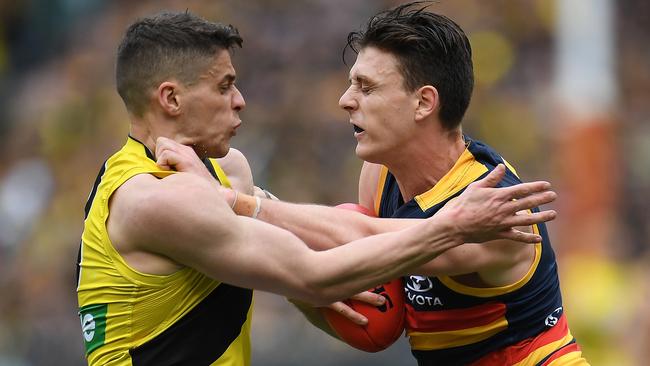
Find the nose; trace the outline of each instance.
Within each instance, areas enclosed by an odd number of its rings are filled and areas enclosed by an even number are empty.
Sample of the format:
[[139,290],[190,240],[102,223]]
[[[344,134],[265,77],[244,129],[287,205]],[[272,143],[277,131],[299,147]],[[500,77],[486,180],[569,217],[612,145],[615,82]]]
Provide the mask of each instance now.
[[232,103],[232,108],[235,110],[239,111],[243,109],[246,105],[246,103],[240,91],[234,86],[233,86],[235,89],[235,93],[233,94]]
[[357,108],[357,102],[353,96],[351,91],[352,87],[351,85],[343,94],[340,98],[339,101],[339,106],[343,109],[349,112]]

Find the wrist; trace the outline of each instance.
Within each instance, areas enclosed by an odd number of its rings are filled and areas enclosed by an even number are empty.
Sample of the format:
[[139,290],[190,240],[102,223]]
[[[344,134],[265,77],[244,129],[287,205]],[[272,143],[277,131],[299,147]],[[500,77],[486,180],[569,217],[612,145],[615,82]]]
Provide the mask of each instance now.
[[234,198],[231,207],[236,214],[242,216],[246,216],[256,218],[261,208],[261,199],[256,196],[252,196],[242,193],[237,193]]
[[440,248],[444,250],[463,244],[465,241],[465,234],[450,216],[446,215],[437,216],[437,215],[431,218],[434,219],[434,225],[429,226],[432,232],[430,237],[435,238],[442,244]]
[[222,196],[226,202],[226,203],[229,207],[233,208],[234,204],[237,200],[238,192],[232,189],[219,186],[219,189]]

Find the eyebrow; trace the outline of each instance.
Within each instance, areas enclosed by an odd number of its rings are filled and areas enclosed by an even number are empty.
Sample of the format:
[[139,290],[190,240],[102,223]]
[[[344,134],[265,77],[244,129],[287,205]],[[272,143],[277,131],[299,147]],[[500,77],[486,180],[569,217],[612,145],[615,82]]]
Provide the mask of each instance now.
[[220,82],[220,83],[225,82],[226,82],[230,83],[235,81],[236,77],[236,75],[232,74],[228,74],[224,76]]
[[374,81],[368,77],[364,75],[360,75],[358,73],[355,77],[351,77],[350,75],[349,80],[350,82],[355,81],[363,83],[374,83]]

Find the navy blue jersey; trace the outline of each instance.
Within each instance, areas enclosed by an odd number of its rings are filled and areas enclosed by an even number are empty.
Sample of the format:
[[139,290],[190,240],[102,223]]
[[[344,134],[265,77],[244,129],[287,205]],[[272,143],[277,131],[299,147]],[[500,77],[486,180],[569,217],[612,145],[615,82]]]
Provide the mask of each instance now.
[[[520,280],[507,286],[488,288],[471,287],[455,281],[453,277],[445,276],[434,277],[410,276],[404,278],[406,298],[407,330],[412,350],[420,365],[465,365],[473,363],[483,365],[513,365],[518,363],[532,365],[560,357],[581,357],[576,344],[568,329],[564,316],[555,256],[544,224],[538,224],[532,229],[541,235],[543,242],[535,244],[535,257],[531,268]],[[500,163],[507,164],[507,173],[498,186],[504,187],[517,184],[521,182],[512,166],[491,148],[481,142],[466,138],[467,147],[451,170],[432,188],[407,202],[403,200],[395,177],[383,166],[375,209],[380,217],[407,218],[425,218],[433,216],[446,202],[460,194],[471,183],[484,177]]]

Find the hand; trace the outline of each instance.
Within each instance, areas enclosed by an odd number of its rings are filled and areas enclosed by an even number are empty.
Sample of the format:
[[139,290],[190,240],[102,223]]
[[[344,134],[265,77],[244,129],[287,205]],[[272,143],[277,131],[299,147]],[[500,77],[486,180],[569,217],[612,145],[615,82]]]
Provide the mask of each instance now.
[[[361,314],[355,311],[349,306],[343,302],[339,301],[326,306],[332,310],[339,313],[354,323],[358,325],[364,326],[368,324],[368,319]],[[369,291],[365,291],[355,295],[350,298],[351,299],[364,302],[374,306],[380,306],[384,304],[386,300],[383,296]]]
[[500,164],[484,178],[469,185],[461,195],[449,201],[436,215],[448,215],[452,226],[465,242],[478,243],[498,239],[507,239],[529,243],[536,243],[541,241],[541,237],[536,234],[522,232],[514,228],[520,226],[527,226],[552,220],[556,217],[555,211],[551,210],[534,213],[519,213],[553,201],[557,198],[555,192],[550,191],[550,183],[542,181],[527,183],[501,188],[494,188],[501,180],[505,173],[504,164]]
[[159,167],[165,170],[174,170],[181,172],[191,173],[202,177],[214,182],[214,179],[204,164],[199,158],[191,147],[179,143],[171,139],[164,137],[158,137],[156,141],[155,154],[157,159],[157,163]]

